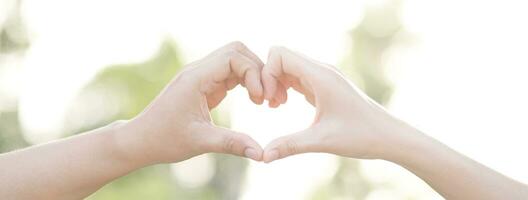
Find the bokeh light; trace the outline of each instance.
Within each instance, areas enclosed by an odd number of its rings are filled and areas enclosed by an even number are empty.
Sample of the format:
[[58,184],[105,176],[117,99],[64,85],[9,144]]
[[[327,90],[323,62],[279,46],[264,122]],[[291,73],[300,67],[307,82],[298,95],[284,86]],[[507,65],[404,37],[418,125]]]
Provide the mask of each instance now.
[[[147,71],[170,57],[172,73],[180,69],[181,65],[200,58],[227,42],[240,39],[265,61],[270,46],[283,45],[341,69],[356,83],[383,103],[393,113],[449,146],[490,167],[523,182],[528,182],[527,138],[526,115],[528,111],[527,75],[528,29],[526,25],[528,4],[524,1],[422,0],[282,1],[205,0],[185,1],[141,0],[135,1],[113,0],[21,0],[5,0],[0,3],[0,30],[2,34],[0,54],[0,150],[5,151],[31,144],[39,144],[102,125],[119,117],[131,117],[145,102],[123,106],[123,97],[150,95],[154,90],[136,91],[118,84],[115,88],[97,82],[104,72],[143,70],[161,79],[153,88],[158,89],[170,73]],[[325,154],[298,155],[269,165],[226,156],[209,154],[168,166],[154,167],[134,173],[105,188],[91,199],[138,198],[159,194],[159,198],[209,199],[442,199],[428,185],[406,170],[392,163],[376,160],[358,161]],[[218,124],[251,134],[263,147],[272,139],[307,127],[313,119],[314,109],[292,90],[287,104],[277,110],[251,104],[243,88],[232,90],[213,115]],[[175,44],[168,58],[162,54],[168,39]],[[123,193],[139,194],[129,196]]]

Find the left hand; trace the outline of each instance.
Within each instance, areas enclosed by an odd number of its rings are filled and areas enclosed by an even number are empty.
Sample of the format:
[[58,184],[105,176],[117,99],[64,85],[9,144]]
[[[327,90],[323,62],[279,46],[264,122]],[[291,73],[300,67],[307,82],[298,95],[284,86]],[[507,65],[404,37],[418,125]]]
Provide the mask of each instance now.
[[185,68],[164,90],[143,112],[124,126],[133,133],[122,136],[123,140],[133,141],[133,145],[125,145],[125,151],[129,151],[130,158],[140,158],[149,163],[170,162],[178,162],[208,152],[224,153],[247,157],[257,161],[261,161],[263,149],[252,138],[242,133],[215,126],[212,122],[209,112],[223,100],[229,90],[240,84],[246,87],[252,101],[260,105],[263,101],[263,89],[260,79],[260,74],[263,64],[261,60],[240,42],[233,42],[213,52],[204,58],[189,64]]

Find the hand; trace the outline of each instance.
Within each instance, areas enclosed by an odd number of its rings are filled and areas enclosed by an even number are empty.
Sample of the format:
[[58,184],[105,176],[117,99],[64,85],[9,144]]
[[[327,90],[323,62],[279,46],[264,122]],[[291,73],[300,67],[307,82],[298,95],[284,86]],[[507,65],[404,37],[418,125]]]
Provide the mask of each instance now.
[[[151,163],[164,162],[175,162],[187,159],[197,155],[209,152],[225,153],[248,157],[254,160],[260,161],[262,156],[262,149],[255,141],[245,134],[216,126],[212,123],[209,111],[219,104],[226,95],[227,91],[240,84],[246,87],[252,101],[260,105],[263,101],[263,89],[261,83],[260,74],[263,64],[260,59],[239,42],[234,42],[215,51],[204,58],[189,64],[185,68],[143,112],[123,127],[134,133],[124,135],[119,139],[127,141],[124,147],[129,153],[130,158],[142,158]],[[134,151],[128,150],[135,146],[139,147]]]
[[270,50],[268,60],[262,72],[262,78],[264,89],[265,97],[269,102],[269,107],[276,107],[287,101],[287,91],[290,87],[304,95],[308,102],[316,107],[316,115],[313,123],[308,129],[276,139],[266,146],[263,157],[264,163],[296,154],[310,152],[322,152],[331,153],[343,156],[358,158],[381,158],[389,152],[399,138],[396,130],[402,127],[402,123],[391,116],[380,106],[364,94],[345,78],[332,66],[315,61],[282,47],[275,47]]

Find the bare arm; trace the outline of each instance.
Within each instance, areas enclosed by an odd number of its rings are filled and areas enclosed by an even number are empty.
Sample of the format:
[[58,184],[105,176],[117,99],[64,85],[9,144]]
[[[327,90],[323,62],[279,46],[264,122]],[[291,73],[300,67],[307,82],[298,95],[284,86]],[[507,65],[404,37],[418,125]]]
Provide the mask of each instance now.
[[95,191],[105,184],[136,169],[146,165],[148,163],[127,158],[126,153],[119,145],[124,145],[134,149],[134,145],[123,144],[133,141],[131,140],[117,142],[117,137],[124,131],[122,122],[114,124],[76,136],[42,145],[0,155],[0,193],[3,199],[82,199]]
[[264,97],[259,77],[263,63],[241,43],[234,42],[219,49],[202,59],[188,65],[143,112],[128,122],[120,122],[92,131],[50,143],[0,155],[0,199],[81,199],[89,195],[107,183],[136,169],[158,163],[178,162],[208,152],[226,153],[261,160],[262,148],[247,135],[216,126],[212,123],[209,111],[220,103],[225,96],[227,91],[239,84],[245,85],[252,100],[256,103],[261,103]]
[[415,129],[404,125],[405,129],[401,134],[410,134],[409,138],[402,142],[399,149],[394,149],[391,154],[387,152],[386,159],[398,164],[404,167],[418,176],[426,182],[446,199],[488,199],[492,200],[499,199],[528,199],[528,186],[503,175],[459,153],[451,149],[445,145],[421,133]]
[[265,91],[265,96],[270,102],[270,107],[276,107],[285,102],[287,98],[286,90],[290,87],[303,94],[310,103],[316,107],[317,114],[312,125],[305,130],[276,139],[265,147],[264,161],[269,162],[296,154],[308,152],[325,152],[353,158],[374,159],[384,159],[399,164],[412,172],[424,180],[439,193],[447,199],[488,199],[492,200],[505,199],[528,199],[528,187],[488,168],[462,155],[395,118],[364,94],[345,78],[332,66],[312,60],[302,55],[282,47],[271,48],[267,63],[262,72],[262,78]]

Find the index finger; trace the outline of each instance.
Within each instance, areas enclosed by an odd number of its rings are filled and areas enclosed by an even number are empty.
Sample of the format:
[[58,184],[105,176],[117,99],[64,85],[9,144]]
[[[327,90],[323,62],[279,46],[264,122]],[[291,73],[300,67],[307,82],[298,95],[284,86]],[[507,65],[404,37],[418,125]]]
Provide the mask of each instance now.
[[309,79],[314,75],[314,71],[313,67],[309,67],[314,65],[310,60],[302,56],[283,47],[272,47],[270,50],[267,62],[264,67],[262,71],[262,80],[264,88],[264,95],[267,100],[272,100],[277,92],[279,85],[279,78],[285,75],[289,75],[294,77],[298,79],[303,84],[308,84]]
[[[229,50],[216,54],[205,62],[200,64],[213,67],[204,67],[204,71],[201,76],[205,83],[202,83],[202,92],[209,94],[217,90],[219,85],[221,86],[226,84],[226,83],[233,75],[245,83],[245,85],[251,98],[255,103],[259,103],[263,95],[263,90],[261,82],[260,67],[253,60],[236,50]],[[224,91],[228,87],[223,87]]]

